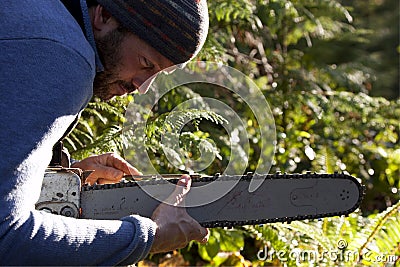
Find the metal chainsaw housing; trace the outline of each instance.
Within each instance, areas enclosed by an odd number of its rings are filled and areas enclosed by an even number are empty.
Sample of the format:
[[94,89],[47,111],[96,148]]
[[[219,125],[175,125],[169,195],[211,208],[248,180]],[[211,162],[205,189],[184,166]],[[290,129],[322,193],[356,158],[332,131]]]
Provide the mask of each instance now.
[[54,214],[77,218],[80,217],[80,211],[81,177],[81,173],[79,169],[53,168],[51,169],[47,169],[43,179],[40,197],[35,206],[36,210],[42,210]]

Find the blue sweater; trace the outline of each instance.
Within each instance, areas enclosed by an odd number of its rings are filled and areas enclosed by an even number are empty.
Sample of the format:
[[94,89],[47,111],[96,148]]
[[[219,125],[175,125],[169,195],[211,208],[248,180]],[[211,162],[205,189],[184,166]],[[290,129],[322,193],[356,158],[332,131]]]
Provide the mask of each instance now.
[[86,106],[92,95],[92,84],[96,69],[97,54],[92,39],[89,17],[85,1],[81,1],[87,36],[86,37],[79,25],[59,0],[2,0],[0,12],[0,118],[2,122],[0,132],[0,265],[110,265],[134,263],[142,259],[148,254],[154,238],[155,224],[149,219],[137,216],[131,216],[112,221],[88,220],[68,218],[37,211],[33,207],[39,198],[43,176],[52,154],[52,147],[61,137],[80,111]]

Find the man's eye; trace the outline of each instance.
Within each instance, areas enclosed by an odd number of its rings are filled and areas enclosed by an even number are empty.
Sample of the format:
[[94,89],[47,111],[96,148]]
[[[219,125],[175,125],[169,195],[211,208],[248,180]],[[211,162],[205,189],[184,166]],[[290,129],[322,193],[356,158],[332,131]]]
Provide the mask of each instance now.
[[142,59],[142,64],[145,68],[149,68],[150,69],[154,68],[154,64],[146,58],[144,56]]

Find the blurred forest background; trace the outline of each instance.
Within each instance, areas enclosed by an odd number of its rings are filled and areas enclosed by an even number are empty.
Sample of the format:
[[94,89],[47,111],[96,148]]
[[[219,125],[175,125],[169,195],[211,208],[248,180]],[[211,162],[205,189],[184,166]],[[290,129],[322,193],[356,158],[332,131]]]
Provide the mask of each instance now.
[[[365,197],[360,209],[346,217],[335,217],[318,220],[239,227],[232,229],[212,229],[209,243],[201,245],[194,242],[188,247],[172,253],[150,256],[138,266],[184,266],[193,265],[226,266],[399,266],[400,246],[400,156],[399,133],[400,113],[399,82],[399,1],[393,0],[209,0],[210,30],[204,49],[196,60],[221,62],[245,73],[256,83],[267,99],[275,119],[277,139],[275,155],[270,172],[301,173],[307,171],[332,173],[336,171],[348,173],[359,178],[366,187]],[[161,127],[167,114],[182,101],[199,96],[215,98],[234,108],[241,118],[246,118],[248,127],[247,132],[250,144],[249,163],[246,171],[254,171],[261,153],[256,120],[250,109],[232,92],[215,87],[194,85],[176,88],[160,101],[146,124],[147,149],[160,173],[182,173],[170,164],[163,153],[160,137],[165,130]],[[92,154],[113,151],[123,154],[121,136],[127,104],[136,100],[134,96],[119,98],[106,103],[93,99],[84,113],[78,125],[65,142],[73,157],[79,159]],[[222,118],[207,111],[207,104],[203,102],[204,110],[182,112],[178,115],[192,122],[184,127],[181,142],[187,158],[199,157],[198,145],[202,141],[207,142],[216,159],[203,173],[209,175],[224,171],[230,156],[230,141],[221,124],[226,123]],[[301,257],[301,251],[313,251],[320,254],[317,258]],[[267,250],[272,253],[262,258],[258,252]],[[272,251],[286,251],[280,257]]]

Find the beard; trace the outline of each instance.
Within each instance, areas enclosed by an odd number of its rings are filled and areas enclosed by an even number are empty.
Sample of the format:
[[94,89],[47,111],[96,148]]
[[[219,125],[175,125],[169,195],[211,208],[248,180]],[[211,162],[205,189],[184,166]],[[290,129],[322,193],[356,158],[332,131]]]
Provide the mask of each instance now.
[[93,94],[103,100],[109,100],[114,96],[111,92],[111,85],[119,84],[125,88],[130,92],[132,92],[137,89],[131,83],[124,81],[120,79],[118,74],[120,69],[119,64],[122,58],[121,52],[121,45],[125,37],[129,32],[125,29],[120,27],[108,33],[104,36],[96,39],[96,44],[100,59],[104,67],[104,71],[96,74],[93,84]]

